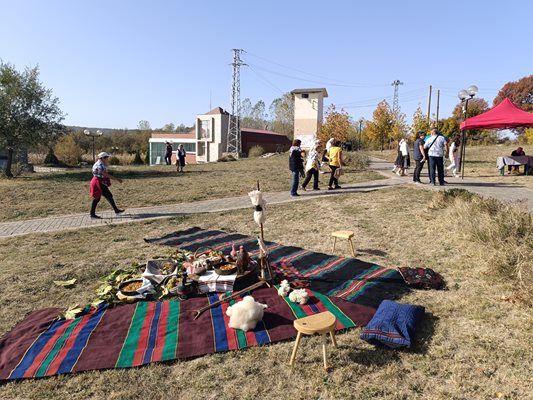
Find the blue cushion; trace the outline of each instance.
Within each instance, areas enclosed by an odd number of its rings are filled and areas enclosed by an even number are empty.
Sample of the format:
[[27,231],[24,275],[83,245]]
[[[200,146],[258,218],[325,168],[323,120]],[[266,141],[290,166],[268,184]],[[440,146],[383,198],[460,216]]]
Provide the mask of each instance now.
[[360,338],[374,344],[381,344],[391,348],[404,347],[411,347],[412,337],[418,322],[424,315],[424,307],[420,306],[405,304],[401,304],[388,300],[383,300],[372,319],[362,331]]

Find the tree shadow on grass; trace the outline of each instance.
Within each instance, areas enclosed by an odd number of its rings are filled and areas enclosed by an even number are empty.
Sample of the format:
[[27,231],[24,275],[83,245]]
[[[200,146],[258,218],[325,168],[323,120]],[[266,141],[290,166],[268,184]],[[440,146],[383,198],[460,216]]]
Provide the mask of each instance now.
[[[133,170],[121,171],[115,171],[111,170],[111,173],[116,176],[123,179],[135,179],[158,178],[168,178],[172,177],[177,178],[184,176],[196,175],[208,173],[213,171],[188,171],[183,173],[179,173],[174,170],[165,171],[155,170],[141,170],[137,171]],[[39,173],[28,177],[27,180],[55,181],[74,182],[89,181],[92,177],[91,170],[80,170],[80,171],[61,173]]]

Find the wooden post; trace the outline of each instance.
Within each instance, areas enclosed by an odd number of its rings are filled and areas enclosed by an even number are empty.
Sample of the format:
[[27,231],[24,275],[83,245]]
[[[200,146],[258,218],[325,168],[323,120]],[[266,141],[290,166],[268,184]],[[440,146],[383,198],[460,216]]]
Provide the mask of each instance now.
[[430,115],[431,103],[432,89],[432,85],[429,86],[428,101],[428,107],[427,116],[427,120],[428,126],[430,123]]

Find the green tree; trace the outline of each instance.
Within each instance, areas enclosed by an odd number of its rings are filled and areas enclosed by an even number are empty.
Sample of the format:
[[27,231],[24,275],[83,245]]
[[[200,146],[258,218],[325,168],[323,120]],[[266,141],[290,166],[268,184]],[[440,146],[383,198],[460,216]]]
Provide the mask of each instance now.
[[394,116],[388,103],[384,100],[378,104],[376,109],[373,113],[373,117],[372,121],[368,122],[367,127],[365,130],[368,139],[375,144],[379,144],[380,149],[383,151],[385,142],[386,142],[393,128],[395,120]]
[[164,132],[173,132],[175,129],[175,125],[172,123],[167,123],[160,129]]
[[55,153],[58,159],[67,165],[74,166],[81,161],[82,149],[75,143],[74,136],[68,135],[60,138],[57,142],[54,148]]
[[285,134],[291,139],[293,138],[294,134],[294,97],[289,91],[281,97],[273,100],[269,108],[269,113],[271,118],[270,129],[275,132]]
[[331,138],[334,138],[343,142],[347,141],[348,137],[355,137],[355,128],[351,119],[348,113],[342,109],[338,112],[335,105],[331,104],[328,109],[325,116],[325,120],[316,137],[324,144]]
[[59,106],[59,99],[52,96],[52,91],[45,88],[39,80],[39,67],[27,68],[22,72],[17,71],[13,65],[0,62],[0,147],[6,148],[8,152],[8,157],[5,171],[5,175],[9,177],[13,176],[11,169],[12,165],[14,152],[33,145],[46,144],[66,130],[61,123],[65,117]]
[[143,131],[147,131],[151,130],[151,126],[149,122],[150,121],[144,120],[140,120],[138,124],[137,129]]
[[445,119],[439,121],[439,124],[438,129],[440,130],[442,134],[450,138],[454,137],[455,136],[460,133],[459,123],[457,119],[452,116]]

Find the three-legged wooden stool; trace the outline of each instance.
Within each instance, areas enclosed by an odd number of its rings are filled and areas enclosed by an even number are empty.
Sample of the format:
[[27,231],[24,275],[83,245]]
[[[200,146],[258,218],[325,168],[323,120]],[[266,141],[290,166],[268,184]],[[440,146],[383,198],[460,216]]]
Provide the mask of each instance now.
[[356,256],[354,246],[352,240],[353,235],[354,237],[354,232],[346,230],[342,230],[340,231],[336,231],[332,233],[333,239],[334,239],[332,252],[334,252],[337,238],[344,239],[348,240],[349,248],[351,249],[352,255],[354,258]]
[[302,334],[309,335],[318,334],[322,335],[323,343],[323,348],[324,368],[328,370],[326,345],[327,343],[327,335],[329,332],[334,347],[337,347],[335,335],[335,328],[336,318],[330,311],[326,311],[316,314],[295,320],[293,326],[298,331],[290,361],[290,366],[294,368],[294,363],[297,351]]

